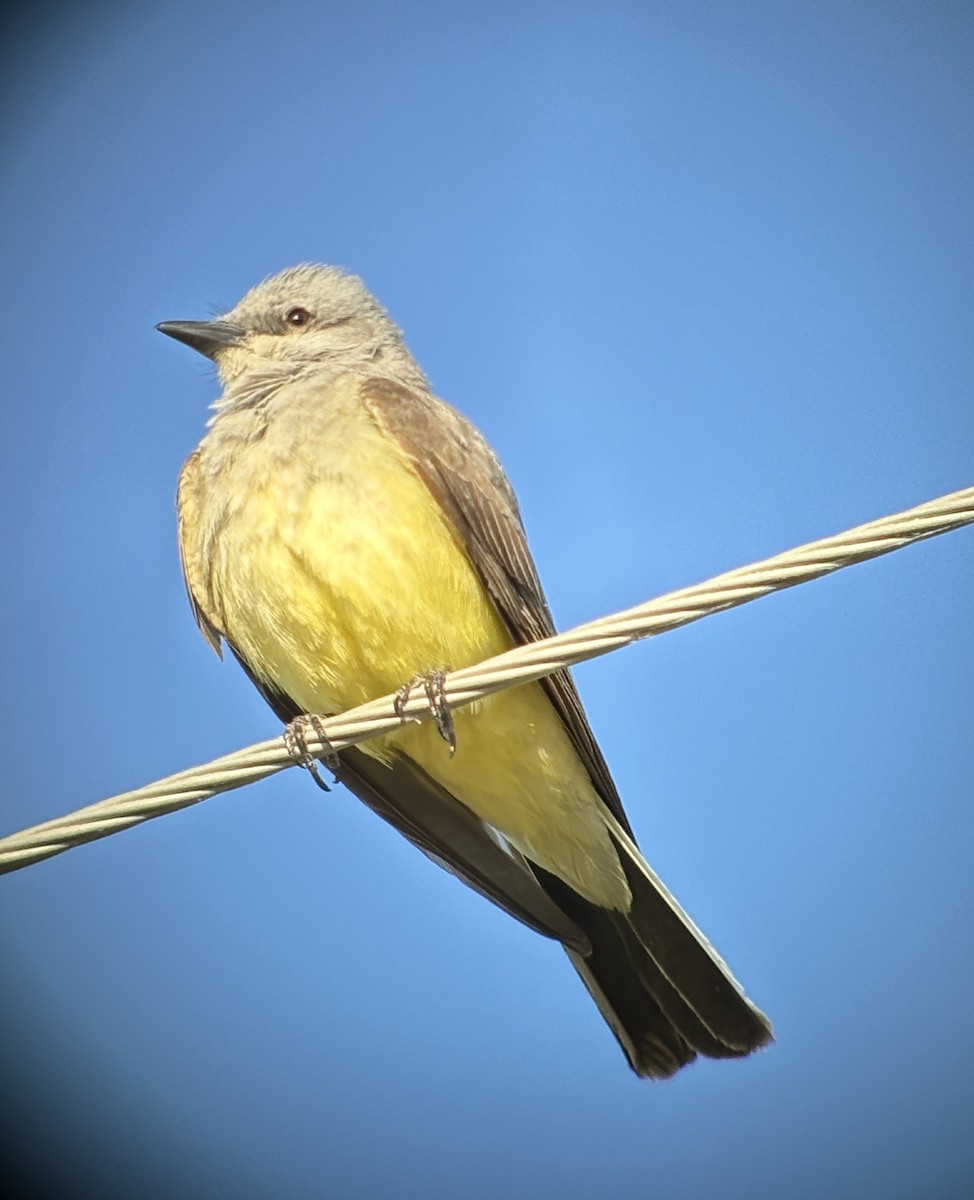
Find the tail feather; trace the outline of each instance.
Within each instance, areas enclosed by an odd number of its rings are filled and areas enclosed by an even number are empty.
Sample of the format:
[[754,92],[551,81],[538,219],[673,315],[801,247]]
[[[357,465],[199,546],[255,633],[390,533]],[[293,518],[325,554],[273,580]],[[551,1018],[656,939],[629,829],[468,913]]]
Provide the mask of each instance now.
[[[628,917],[636,942],[702,1025],[725,1050],[721,1057],[748,1054],[772,1040],[771,1026],[766,1016],[749,1001],[725,962],[648,864],[630,837],[621,830],[613,831],[633,897],[633,902]],[[713,1055],[699,1039],[691,1039],[701,1053]]]
[[566,947],[567,954],[637,1074],[653,1078],[668,1078],[698,1055],[714,1058],[742,1057],[773,1040],[768,1019],[749,1001],[721,959],[634,849],[636,858],[621,844],[620,852],[634,897],[630,913],[613,912],[591,904],[560,880],[532,864],[532,869],[553,900],[588,937],[593,949],[587,955]]
[[697,1051],[675,1018],[681,1016],[679,995],[653,968],[653,962],[635,936],[625,916],[595,906],[558,879],[532,864],[541,885],[586,933],[593,948],[587,956],[566,947],[566,953],[637,1075],[658,1079],[668,1078],[697,1057]]

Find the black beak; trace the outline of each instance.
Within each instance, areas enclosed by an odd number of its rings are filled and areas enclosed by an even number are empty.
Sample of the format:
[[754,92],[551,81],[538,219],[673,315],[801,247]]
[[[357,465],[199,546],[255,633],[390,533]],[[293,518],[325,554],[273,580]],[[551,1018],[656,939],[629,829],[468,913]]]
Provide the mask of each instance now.
[[227,347],[239,343],[245,332],[238,327],[219,321],[169,321],[160,323],[156,326],[157,330],[187,345],[210,359],[215,360],[219,352]]

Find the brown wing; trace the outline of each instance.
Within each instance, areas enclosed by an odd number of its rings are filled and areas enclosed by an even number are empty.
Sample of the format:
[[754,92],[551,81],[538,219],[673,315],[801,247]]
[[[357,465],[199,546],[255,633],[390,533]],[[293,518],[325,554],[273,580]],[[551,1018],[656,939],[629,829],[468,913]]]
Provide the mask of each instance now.
[[[671,1074],[699,1053],[714,1057],[743,1056],[771,1039],[768,1020],[749,1002],[721,959],[641,858],[616,789],[589,726],[571,676],[565,671],[541,681],[600,797],[632,843],[631,850],[613,833],[634,899],[628,914],[602,911],[532,862],[531,869],[549,896],[587,935],[594,949],[586,956],[570,950],[570,957],[637,1072],[661,1078]],[[469,422],[438,399],[388,380],[375,378],[362,385],[362,397],[374,416],[403,446],[453,528],[517,644],[553,635],[554,625],[527,543],[515,496],[493,452]]]
[[180,473],[177,491],[178,542],[185,586],[193,615],[204,637],[217,654],[222,659],[222,629],[209,593],[208,574],[200,560],[198,530],[201,501],[199,494],[201,483],[199,471],[200,450],[198,449],[189,456]]
[[[494,453],[479,432],[462,416],[440,400],[379,377],[362,384],[363,399],[378,420],[398,439],[411,457],[417,471],[445,513],[501,615],[516,645],[555,635],[556,630],[527,541],[516,497]],[[586,718],[574,681],[568,672],[559,672],[541,681],[602,801],[631,836],[632,832],[611,775]]]

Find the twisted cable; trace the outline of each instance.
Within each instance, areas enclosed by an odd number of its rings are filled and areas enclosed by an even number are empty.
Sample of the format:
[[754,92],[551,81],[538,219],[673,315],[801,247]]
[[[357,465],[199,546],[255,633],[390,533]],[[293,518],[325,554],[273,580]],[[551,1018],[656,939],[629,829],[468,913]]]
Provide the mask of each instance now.
[[[452,672],[444,678],[444,696],[451,707],[463,706],[504,688],[536,680],[561,669],[767,595],[974,522],[974,486],[740,568],[532,644],[523,645],[474,666]],[[296,764],[282,737],[276,737],[0,839],[0,873],[11,872],[80,845],[266,777]],[[327,744],[309,728],[306,745],[312,754],[337,751],[400,728],[403,718],[422,720],[429,716],[429,701],[416,689],[397,713],[392,694],[319,722]]]

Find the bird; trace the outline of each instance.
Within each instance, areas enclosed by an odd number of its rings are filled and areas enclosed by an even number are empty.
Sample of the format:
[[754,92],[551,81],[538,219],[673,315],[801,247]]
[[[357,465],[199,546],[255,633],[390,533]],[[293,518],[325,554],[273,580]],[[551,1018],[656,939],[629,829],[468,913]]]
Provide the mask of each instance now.
[[741,1058],[772,1041],[771,1025],[644,858],[569,671],[497,693],[451,713],[442,695],[443,674],[556,632],[528,542],[517,499],[496,455],[472,423],[435,394],[394,321],[357,276],[337,267],[304,263],[265,278],[224,315],[209,320],[165,321],[156,328],[213,361],[222,387],[204,436],[181,470],[177,498],[180,556],[191,608],[202,634],[219,655],[226,645],[294,738],[304,720],[332,715],[376,697],[424,686],[436,721],[405,721],[394,732],[337,753],[329,760],[337,780],[423,852],[513,917],[562,946],[637,1076],[666,1079],[698,1057]]

